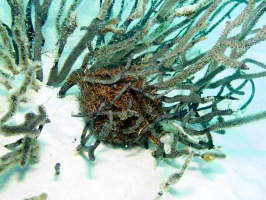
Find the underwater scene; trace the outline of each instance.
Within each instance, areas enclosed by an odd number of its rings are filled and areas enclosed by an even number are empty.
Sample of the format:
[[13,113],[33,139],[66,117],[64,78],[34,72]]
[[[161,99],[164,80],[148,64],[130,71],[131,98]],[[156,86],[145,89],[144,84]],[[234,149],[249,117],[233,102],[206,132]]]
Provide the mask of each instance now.
[[265,129],[266,119],[266,0],[68,0],[0,0],[0,199],[11,200],[62,200],[90,199],[95,200],[172,200],[177,199],[188,200],[225,200],[265,200],[266,180],[266,133]]

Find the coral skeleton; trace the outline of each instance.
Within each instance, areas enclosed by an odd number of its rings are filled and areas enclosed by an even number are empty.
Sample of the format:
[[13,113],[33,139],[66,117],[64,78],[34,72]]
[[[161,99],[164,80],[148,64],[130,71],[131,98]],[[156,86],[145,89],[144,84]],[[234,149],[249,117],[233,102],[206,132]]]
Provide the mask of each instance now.
[[[173,185],[178,182],[195,156],[209,163],[218,158],[225,158],[225,154],[215,145],[212,135],[216,133],[224,134],[224,129],[266,118],[266,111],[249,115],[234,117],[236,113],[245,109],[251,102],[255,93],[255,79],[266,76],[266,64],[246,56],[250,48],[266,40],[266,24],[257,27],[258,21],[265,18],[266,2],[261,0],[232,0],[228,1],[214,0],[189,1],[169,0],[136,0],[128,2],[124,0],[110,0],[100,1],[98,14],[84,26],[79,26],[77,9],[83,0],[72,0],[70,7],[66,7],[66,0],[61,0],[58,12],[55,19],[55,29],[57,35],[56,54],[46,85],[56,87],[61,87],[57,97],[64,98],[69,89],[76,84],[80,90],[79,100],[80,110],[72,117],[84,117],[85,125],[80,137],[80,142],[76,149],[80,153],[85,152],[92,162],[96,159],[97,147],[103,142],[115,145],[130,146],[143,145],[154,150],[152,154],[156,159],[174,159],[180,157],[186,157],[184,164],[180,171],[171,175],[163,186],[157,197],[158,199]],[[0,168],[1,174],[14,165],[25,166],[28,162],[37,157],[39,145],[37,139],[44,124],[49,122],[43,105],[36,105],[39,114],[29,113],[25,114],[25,122],[19,125],[10,125],[9,120],[18,113],[18,109],[29,90],[38,90],[43,77],[42,59],[41,55],[44,44],[49,38],[44,37],[42,29],[48,18],[52,0],[36,1],[28,1],[25,7],[20,0],[7,1],[11,9],[11,24],[0,21],[0,55],[1,63],[0,67],[1,87],[7,91],[8,110],[0,118],[0,131],[3,136],[24,135],[21,139],[5,146],[10,152],[1,157]],[[80,31],[82,35],[66,56],[62,56],[67,49],[68,39],[76,31]],[[225,28],[215,40],[210,40],[208,48],[198,51],[201,44],[206,45],[215,29],[224,24]],[[239,102],[243,96],[248,99],[237,108],[223,107],[226,102]],[[13,86],[13,76],[20,76],[24,77],[19,86]],[[95,144],[87,145],[94,134],[96,138]],[[235,10],[245,7],[236,17]],[[246,90],[251,85],[251,94]],[[259,68],[259,73],[253,70]],[[83,60],[80,64],[77,59]]]
[[45,193],[41,193],[41,194],[37,196],[33,196],[29,198],[24,199],[26,200],[44,200],[48,199],[48,195]]

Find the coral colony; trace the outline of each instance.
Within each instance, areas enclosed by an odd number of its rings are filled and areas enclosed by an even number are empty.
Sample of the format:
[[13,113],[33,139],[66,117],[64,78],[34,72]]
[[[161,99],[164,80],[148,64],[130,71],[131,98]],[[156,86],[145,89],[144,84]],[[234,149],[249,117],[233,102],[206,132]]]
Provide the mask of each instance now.
[[[80,27],[77,20],[80,16],[76,10],[83,0],[73,0],[70,7],[66,7],[66,0],[61,0],[57,15],[53,18],[58,40],[56,44],[57,54],[47,82],[48,86],[61,87],[57,97],[63,98],[71,86],[78,85],[80,89],[80,111],[72,117],[84,117],[85,125],[76,151],[86,153],[91,161],[95,160],[95,153],[98,145],[104,142],[126,146],[142,145],[154,150],[153,156],[157,158],[174,159],[182,156],[186,157],[183,168],[169,177],[156,198],[160,198],[167,189],[181,178],[191,159],[199,157],[208,162],[216,158],[224,158],[225,154],[215,145],[211,135],[215,132],[223,135],[224,129],[261,119],[266,117],[265,112],[235,118],[235,113],[246,108],[253,99],[255,91],[254,79],[266,76],[266,65],[245,55],[251,47],[266,39],[266,25],[257,26],[258,20],[265,18],[266,4],[264,0],[187,0],[118,0],[92,1],[91,5],[97,2],[98,14],[88,21],[87,26]],[[43,35],[42,29],[48,18],[52,0],[45,0],[41,3],[37,0],[6,0],[10,7],[11,24],[0,20],[0,77],[1,90],[9,105],[1,114],[0,125],[1,134],[5,137],[21,135],[20,139],[13,143],[4,146],[11,151],[0,158],[0,175],[16,164],[22,167],[38,159],[38,137],[49,118],[42,105],[35,105],[37,111],[26,113],[24,122],[20,124],[10,123],[11,119],[19,113],[18,108],[23,104],[27,104],[26,93],[32,90],[38,90],[43,77],[42,48],[49,39]],[[77,29],[83,31],[78,43],[73,46],[66,58],[62,56],[70,36]],[[242,96],[246,97],[246,102],[234,109],[223,106],[228,102],[240,102]],[[208,43],[209,49],[198,50],[201,44],[216,36],[216,41]],[[220,35],[213,35],[213,31],[223,24],[224,28]],[[93,134],[97,139],[93,145],[87,144]],[[76,61],[80,56],[83,60],[79,66]],[[260,69],[255,74],[251,69]],[[251,85],[251,94],[246,92]],[[236,15],[237,9],[243,9]]]

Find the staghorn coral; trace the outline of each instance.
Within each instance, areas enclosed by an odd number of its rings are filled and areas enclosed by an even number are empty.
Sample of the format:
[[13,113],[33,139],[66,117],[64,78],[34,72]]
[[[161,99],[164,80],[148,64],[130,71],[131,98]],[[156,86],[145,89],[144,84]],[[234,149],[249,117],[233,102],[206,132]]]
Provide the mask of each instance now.
[[[102,141],[130,146],[145,144],[146,149],[154,145],[153,156],[157,158],[176,158],[184,155],[188,156],[181,171],[169,177],[158,197],[181,178],[190,160],[194,157],[199,157],[208,162],[216,158],[225,158],[224,154],[216,147],[212,137],[214,131],[224,133],[223,129],[265,118],[266,112],[233,118],[235,113],[246,108],[253,99],[255,91],[254,79],[266,76],[265,64],[245,56],[250,48],[266,39],[266,25],[257,27],[257,22],[265,16],[266,7],[265,1],[257,0],[244,1],[240,0],[223,1],[219,0],[186,1],[162,0],[137,0],[126,4],[125,0],[110,0],[100,1],[99,12],[86,26],[80,27],[78,23],[79,14],[77,10],[82,1],[71,1],[71,5],[67,9],[66,0],[62,0],[55,21],[55,29],[57,34],[56,55],[53,66],[49,75],[47,85],[58,86],[63,83],[58,96],[64,97],[69,88],[77,84],[80,88],[80,112],[73,117],[84,117],[85,124],[77,150],[86,152],[91,160],[95,160],[95,150]],[[52,1],[46,0],[42,4],[38,1],[28,1],[24,13],[21,1],[6,1],[11,7],[12,25],[2,23],[0,27],[1,35],[0,56],[4,63],[1,69],[1,84],[7,88],[12,87],[12,75],[24,74],[25,79],[15,93],[9,92],[9,108],[1,119],[1,129],[5,135],[6,122],[14,116],[20,103],[29,87],[36,85],[36,78],[42,81],[41,51],[44,44],[49,38],[43,38],[42,27],[46,21]],[[12,128],[14,135],[25,129],[25,137],[12,145],[22,145],[13,154],[22,155],[22,160],[15,161],[25,163],[32,154],[23,154],[24,149],[29,152],[28,144],[36,144],[36,138],[40,132],[37,128],[48,121],[43,110],[39,109],[42,120],[29,124],[26,116],[25,123]],[[238,101],[245,95],[248,84],[251,84],[251,94],[247,101],[238,108],[221,108],[222,104],[227,101],[234,102]],[[195,53],[201,44],[208,42],[214,30],[225,23],[224,29],[214,42],[208,44],[210,48]],[[78,28],[83,34],[72,48],[64,60],[63,52],[67,49],[68,39]],[[98,139],[90,146],[85,145],[94,133]],[[240,7],[245,7],[238,16],[230,17]],[[74,63],[82,56],[82,64]],[[253,72],[253,68],[259,68],[260,72]],[[5,156],[2,162],[8,163]],[[205,94],[211,90],[210,96]],[[65,9],[67,14],[62,14]],[[241,30],[235,33],[235,29]]]
[[[30,51],[30,38],[27,38],[26,25],[23,19],[23,8],[21,2],[17,1],[8,1],[12,12],[12,22],[11,27],[7,26],[4,22],[0,21],[1,42],[0,51],[0,58],[3,62],[0,69],[1,85],[5,95],[1,95],[1,102],[7,102],[6,108],[0,118],[0,134],[6,137],[17,136],[23,136],[14,143],[4,145],[4,147],[10,150],[10,152],[0,157],[0,174],[2,174],[12,167],[16,165],[24,168],[29,162],[33,163],[38,161],[39,145],[37,139],[42,130],[44,124],[50,122],[43,106],[38,104],[34,106],[38,113],[30,112],[24,114],[24,122],[20,124],[15,124],[11,122],[12,118],[18,114],[21,107],[23,107],[23,104],[30,105],[31,96],[29,95],[31,91],[36,91],[42,86],[36,78],[36,75],[41,68],[41,64],[40,59],[34,59],[32,54],[37,55],[36,51]],[[35,45],[38,45],[36,40]]]
[[[254,85],[252,78],[263,77],[265,72],[250,74],[244,72],[249,69],[247,63],[251,59],[239,60],[248,50],[251,46],[266,39],[265,34],[265,26],[256,30],[256,34],[250,37],[251,31],[259,17],[265,12],[265,2],[250,1],[243,12],[239,16],[227,23],[223,32],[211,49],[191,59],[187,56],[187,52],[197,44],[207,39],[208,35],[225,17],[213,24],[210,23],[212,19],[216,18],[225,6],[234,2],[206,1],[193,5],[185,5],[181,2],[163,1],[151,1],[150,6],[143,16],[143,1],[139,1],[123,24],[118,27],[126,29],[136,18],[140,18],[138,23],[120,36],[115,33],[110,37],[105,37],[101,31],[102,24],[111,22],[110,15],[106,15],[106,20],[104,20],[104,11],[100,10],[100,17],[96,17],[86,29],[94,33],[87,41],[89,51],[85,56],[81,68],[71,74],[59,92],[59,96],[63,97],[68,89],[77,83],[81,89],[80,99],[81,113],[73,116],[85,118],[86,122],[77,150],[87,152],[90,160],[95,160],[94,152],[99,144],[103,141],[131,146],[142,141],[148,149],[148,141],[155,145],[156,149],[153,154],[155,157],[174,158],[184,155],[189,155],[181,172],[171,176],[162,191],[158,194],[158,198],[162,197],[163,192],[180,179],[193,156],[198,156],[208,163],[216,158],[224,158],[225,156],[215,145],[212,138],[212,131],[221,131],[225,128],[243,124],[266,117],[264,112],[235,119],[226,118],[236,111],[232,109],[221,109],[219,105],[226,100],[236,101],[239,99],[234,95],[244,95],[243,89],[248,82]],[[233,74],[215,81],[215,77],[228,68],[236,70]],[[182,14],[188,18],[172,26],[173,19]],[[94,132],[97,136],[97,140],[93,145],[85,146]],[[229,37],[233,29],[238,26],[242,27],[241,33]],[[211,96],[204,96],[204,90],[215,89],[217,93]],[[168,146],[163,139],[167,134],[174,134]],[[225,16],[230,14],[241,2],[235,2]],[[249,104],[253,97],[253,92],[249,100],[237,110],[242,110]],[[243,80],[241,84],[236,88],[231,85],[237,80]],[[111,1],[106,1],[102,8],[106,10],[107,3],[112,10]],[[97,41],[95,47],[90,43],[97,34]],[[205,71],[201,77],[195,77],[196,72]],[[190,91],[188,95],[182,95],[182,90]],[[229,56],[224,53],[231,47],[231,52]],[[178,147],[178,143],[184,144],[183,148]],[[256,63],[260,67],[264,67],[263,63]],[[175,95],[168,95],[175,90]],[[224,92],[226,87],[230,92]],[[168,39],[171,34],[175,35]],[[154,11],[158,8],[158,12]]]

